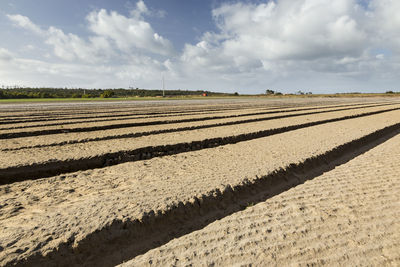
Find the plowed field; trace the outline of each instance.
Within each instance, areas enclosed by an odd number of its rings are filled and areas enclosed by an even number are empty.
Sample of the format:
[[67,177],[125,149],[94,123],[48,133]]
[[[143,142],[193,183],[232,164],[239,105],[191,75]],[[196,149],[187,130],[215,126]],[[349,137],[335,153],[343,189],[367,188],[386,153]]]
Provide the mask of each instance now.
[[275,100],[261,99],[198,101],[121,102],[93,104],[28,104],[0,106],[0,265],[39,266],[113,266],[122,263],[127,266],[245,265],[394,265],[400,264],[400,164],[400,101],[395,98],[335,99],[304,98]]

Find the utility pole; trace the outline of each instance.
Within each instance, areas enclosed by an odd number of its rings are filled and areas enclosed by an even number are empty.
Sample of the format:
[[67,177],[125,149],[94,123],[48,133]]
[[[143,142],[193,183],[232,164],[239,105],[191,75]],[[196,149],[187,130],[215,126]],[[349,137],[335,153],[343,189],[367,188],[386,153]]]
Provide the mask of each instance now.
[[162,83],[163,97],[165,97],[165,87],[164,74],[162,76]]

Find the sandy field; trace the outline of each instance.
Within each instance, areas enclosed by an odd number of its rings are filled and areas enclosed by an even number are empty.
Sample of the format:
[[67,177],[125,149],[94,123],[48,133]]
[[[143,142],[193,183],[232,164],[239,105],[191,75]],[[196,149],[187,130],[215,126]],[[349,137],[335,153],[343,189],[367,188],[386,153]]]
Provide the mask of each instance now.
[[[128,114],[125,109],[130,108],[133,116],[148,115],[154,111],[174,114],[174,120],[200,118],[194,121],[66,133],[43,134],[27,137],[5,137],[1,140],[0,183],[0,266],[114,266],[122,263],[128,266],[169,266],[206,265],[210,266],[289,265],[400,265],[400,225],[397,219],[400,214],[400,180],[398,162],[400,158],[400,100],[369,99],[335,99],[318,102],[314,99],[276,100],[249,100],[204,102],[142,103],[135,106],[124,103],[107,103],[107,111],[96,105],[79,105],[75,111],[69,105],[17,106],[0,107],[0,113],[16,120],[51,114],[60,122],[70,122],[70,117],[94,111],[103,115]],[[170,120],[170,117],[156,117],[138,118],[144,122]],[[224,114],[234,116],[201,120],[202,118]],[[26,129],[46,129],[28,122]],[[118,121],[99,121],[98,125],[113,124]],[[272,110],[280,113],[247,115]]]
[[120,266],[245,266],[253,265],[260,266],[319,265],[362,266],[397,266],[400,262],[400,178],[400,134],[393,138],[348,162],[289,190],[237,213],[210,224],[203,229],[173,240],[167,244],[152,250]]
[[[76,124],[76,126],[87,126],[86,123],[97,122],[106,122],[117,121],[116,124],[130,120],[137,119],[164,118],[164,121],[173,120],[181,120],[186,116],[199,114],[206,118],[212,115],[220,117],[224,117],[244,116],[254,114],[272,112],[278,110],[274,113],[298,110],[312,110],[322,108],[335,107],[342,108],[350,106],[367,106],[391,104],[392,101],[379,103],[369,103],[347,104],[309,106],[301,107],[302,106],[284,108],[284,106],[263,108],[264,107],[254,108],[241,107],[240,110],[233,108],[206,108],[198,110],[166,111],[160,111],[156,112],[148,111],[148,113],[139,112],[135,110],[120,110],[109,113],[81,113],[78,111],[72,114],[58,115],[37,116],[27,113],[22,116],[13,117],[5,115],[0,121],[0,133],[17,132],[11,130],[20,129],[36,128],[40,127],[43,130],[45,126],[56,126]],[[77,128],[69,125],[69,129]],[[35,132],[36,129],[30,130]],[[57,127],[52,128],[57,130]],[[99,124],[93,124],[96,126]]]
[[[145,126],[141,126],[86,132],[55,134],[48,134],[36,136],[10,139],[10,142],[2,142],[0,145],[0,150],[5,151],[54,146],[59,147],[66,144],[87,143],[93,141],[134,138],[150,135],[172,132],[180,132],[205,128],[212,128],[231,125],[235,125],[245,127],[251,126],[251,122],[274,120],[276,125],[285,125],[284,121],[295,121],[292,117],[298,117],[298,121],[310,121],[308,118],[312,115],[318,115],[324,113],[328,113],[332,114],[334,110],[341,110],[345,109],[352,112],[353,115],[363,112],[374,111],[369,109],[365,110],[369,106],[361,106],[330,109],[319,109],[306,112],[302,111],[298,112],[286,112],[286,110],[271,111],[274,112],[279,112],[279,114],[268,114],[253,116],[236,117],[224,119],[217,119],[202,121],[187,122],[171,124],[165,124]],[[306,120],[301,117],[306,115],[310,115]],[[384,106],[389,109],[397,106]],[[316,122],[316,117],[312,120]],[[277,121],[280,117],[282,119]]]
[[[0,168],[4,169],[22,166],[29,166],[35,164],[42,164],[56,162],[67,162],[73,160],[82,160],[92,158],[110,153],[114,153],[122,151],[134,151],[142,148],[146,148],[141,153],[150,153],[152,149],[147,146],[157,147],[175,144],[191,143],[212,138],[221,138],[246,134],[256,133],[265,130],[286,127],[306,123],[350,116],[372,112],[400,109],[400,104],[393,106],[376,107],[370,108],[315,114],[310,116],[292,117],[284,119],[279,119],[255,122],[253,123],[239,124],[201,129],[196,129],[188,131],[182,131],[169,133],[140,136],[136,138],[126,138],[107,140],[101,140],[94,142],[86,142],[74,144],[67,144],[59,146],[42,147],[8,151],[2,151],[5,159],[0,164]],[[396,116],[389,116],[385,113],[375,115],[382,118],[396,118]],[[393,114],[400,114],[400,110],[387,112]],[[375,120],[372,115],[367,117]]]

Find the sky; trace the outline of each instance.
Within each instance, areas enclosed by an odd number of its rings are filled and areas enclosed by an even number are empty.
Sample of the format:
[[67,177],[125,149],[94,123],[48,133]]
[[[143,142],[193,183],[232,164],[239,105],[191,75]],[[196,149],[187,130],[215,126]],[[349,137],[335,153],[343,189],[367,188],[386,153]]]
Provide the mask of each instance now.
[[400,0],[257,0],[235,1],[211,0],[84,0],[0,0],[0,86],[17,86],[85,88],[139,88],[160,89],[163,75],[166,89],[203,90],[249,94],[264,93],[266,89],[287,93],[300,91],[318,93],[399,91],[400,51]]

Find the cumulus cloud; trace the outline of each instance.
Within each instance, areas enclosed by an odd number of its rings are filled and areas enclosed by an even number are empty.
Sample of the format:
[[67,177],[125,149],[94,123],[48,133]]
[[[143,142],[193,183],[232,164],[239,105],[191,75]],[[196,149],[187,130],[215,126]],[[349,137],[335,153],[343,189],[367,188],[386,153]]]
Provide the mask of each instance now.
[[[90,30],[99,36],[102,36],[114,42],[119,49],[123,51],[128,52],[135,50],[140,50],[165,56],[174,54],[173,47],[169,40],[166,39],[154,31],[149,23],[141,19],[141,17],[137,16],[129,18],[113,11],[109,12],[103,9],[92,12],[87,16]],[[143,2],[138,2],[143,3],[135,10],[140,14],[144,13],[148,10],[145,7]]]
[[54,55],[64,60],[70,61],[81,60],[85,62],[94,63],[100,62],[112,54],[111,46],[105,38],[100,36],[90,36],[88,42],[76,35],[71,33],[65,34],[61,29],[51,26],[47,29],[43,29],[34,23],[27,17],[20,15],[7,15],[8,18],[20,27],[30,31],[45,39],[45,43],[53,47]]
[[136,3],[136,8],[132,9],[130,13],[131,13],[131,15],[137,19],[142,19],[142,16],[150,14],[150,12],[146,5],[145,5],[144,1],[141,0]]
[[150,53],[163,56],[174,55],[174,50],[170,41],[164,38],[153,30],[150,24],[143,19],[142,15],[150,13],[143,1],[139,1],[136,6],[137,7],[131,11],[135,14],[131,17],[126,17],[114,11],[108,12],[103,9],[91,12],[87,17],[88,27],[93,34],[85,40],[77,35],[72,33],[66,33],[61,29],[51,26],[47,29],[43,29],[31,21],[28,17],[20,15],[7,15],[8,18],[16,25],[32,32],[46,39],[45,43],[53,47],[54,55],[64,60],[69,61],[79,60],[89,63],[94,63],[105,62],[112,56],[120,55],[121,53],[130,54],[141,54]]
[[4,48],[1,48],[0,46],[0,61],[7,62],[7,61],[11,61],[13,58],[13,56],[11,52]]
[[317,57],[334,55],[338,56],[351,54],[356,55],[365,42],[366,37],[363,31],[359,26],[357,20],[362,14],[358,14],[355,1],[349,0],[338,0],[334,1],[324,0],[281,0],[276,3],[271,1],[266,4],[226,4],[214,10],[213,14],[221,31],[227,35],[229,39],[223,43],[227,51],[232,54],[247,53],[252,57],[268,59],[312,59]]
[[17,14],[13,15],[7,15],[8,19],[9,19],[13,22],[18,26],[25,29],[29,30],[37,34],[41,35],[45,33],[41,28],[33,23],[28,17],[20,15],[21,14]]
[[[165,17],[166,13],[166,11],[165,10],[161,10],[149,9],[145,4],[143,0],[141,0],[136,3],[136,5],[131,9],[130,13],[132,17],[143,20],[143,17],[146,16],[162,18]],[[129,1],[128,4],[129,6]]]
[[[380,52],[396,50],[400,44],[400,35],[396,33],[400,27],[400,20],[394,13],[400,9],[400,2],[388,0],[371,0],[367,7],[356,0],[280,0],[257,3],[244,2],[224,3],[211,11],[218,30],[214,32],[205,32],[197,44],[186,44],[180,59],[182,75],[200,74],[204,72],[204,79],[226,80],[225,87],[233,87],[244,78],[250,86],[259,87],[263,82],[272,85],[289,84],[287,80],[300,80],[305,84],[303,77],[312,77],[316,80],[320,80],[317,76],[329,79],[324,81],[334,86],[344,87],[338,80],[343,80],[351,84],[357,81],[364,85],[368,79],[379,79],[396,69],[395,56],[389,56]],[[314,87],[323,87],[314,83],[308,82]]]
[[376,29],[373,36],[371,36],[375,42],[377,46],[387,45],[391,49],[400,52],[400,18],[398,15],[398,10],[400,10],[400,1],[384,0],[372,0],[369,4],[369,8],[371,11],[369,14],[370,20],[369,27],[375,29]]
[[[48,45],[52,48],[52,56],[47,51],[43,59],[34,59],[19,58],[4,48],[0,48],[0,61],[3,65],[0,71],[2,77],[8,77],[1,82],[56,86],[79,86],[124,87],[132,81],[141,81],[141,86],[152,87],[159,85],[159,80],[155,81],[153,77],[159,77],[161,72],[167,70],[163,60],[175,53],[171,42],[155,32],[149,23],[145,21],[144,16],[156,14],[147,8],[143,1],[139,1],[133,10],[130,18],[113,11],[109,12],[103,9],[91,12],[86,18],[88,30],[92,33],[84,38],[73,33],[66,33],[62,29],[52,26],[47,28],[38,26],[27,17],[20,15],[7,15],[8,19],[16,26],[34,33]],[[62,61],[54,61],[54,56]]]
[[367,36],[360,24],[364,18],[363,12],[359,10],[356,1],[342,0],[333,1],[325,0],[281,0],[276,3],[272,1],[260,4],[246,4],[242,3],[230,4],[224,4],[212,11],[220,32],[216,33],[207,33],[197,45],[187,45],[184,52],[183,59],[195,58],[198,62],[206,60],[202,56],[206,50],[201,48],[210,46],[214,43],[213,48],[208,50],[230,59],[230,63],[238,66],[249,65],[243,70],[256,68],[262,65],[269,66],[268,62],[287,60],[293,61],[300,60],[306,60],[310,61],[320,58],[332,57],[336,58],[347,57],[359,57],[367,46],[368,42]]
[[61,30],[54,27],[50,27],[47,32],[48,37],[47,38],[46,43],[54,47],[54,54],[60,58],[69,61],[80,60],[91,63],[96,63],[102,60],[107,58],[112,52],[111,46],[105,38],[99,37],[90,37],[88,43],[76,35],[70,33],[66,34]]
[[292,0],[229,2],[223,3],[211,11],[217,30],[204,33],[196,43],[186,43],[180,52],[175,51],[173,43],[155,31],[147,19],[163,12],[151,10],[142,0],[134,5],[128,17],[117,12],[103,9],[91,11],[86,17],[86,25],[90,34],[84,38],[51,26],[47,28],[40,27],[22,15],[8,15],[9,19],[17,26],[35,33],[53,48],[53,54],[63,61],[56,64],[39,61],[25,61],[18,59],[8,51],[0,48],[0,61],[10,60],[16,64],[24,64],[33,68],[36,63],[35,75],[29,76],[46,80],[49,76],[59,81],[72,80],[86,86],[91,84],[111,86],[121,83],[127,84],[133,79],[143,86],[156,87],[160,84],[158,77],[164,71],[169,85],[174,88],[203,89],[246,92],[261,92],[268,88],[275,88],[282,91],[311,90],[321,91],[348,88],[359,90],[396,84],[400,63],[400,33],[400,20],[396,13],[400,8],[400,2],[391,0],[371,0],[362,2],[358,0]]
[[149,80],[148,77],[159,77],[161,72],[165,69],[164,64],[154,60],[149,57],[137,55],[130,58],[129,63],[123,64],[108,65],[102,64],[84,64],[81,62],[61,62],[57,63],[40,60],[21,58],[14,55],[3,48],[0,48],[0,71],[1,83],[10,85],[45,86],[63,87],[108,88],[114,88],[127,87],[132,81],[141,82],[141,86],[149,88],[155,88],[160,84],[159,80]]

